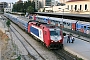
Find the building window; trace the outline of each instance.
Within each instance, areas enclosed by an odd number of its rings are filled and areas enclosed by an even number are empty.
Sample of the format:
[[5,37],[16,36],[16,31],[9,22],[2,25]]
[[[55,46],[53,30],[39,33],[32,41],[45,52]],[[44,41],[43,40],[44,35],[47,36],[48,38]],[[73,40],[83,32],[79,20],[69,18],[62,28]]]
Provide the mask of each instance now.
[[77,10],[77,5],[75,5],[75,10]]
[[69,9],[69,4],[68,6],[68,11]]
[[87,4],[85,4],[85,10],[87,10]]
[[80,11],[82,6],[83,5],[80,5]]

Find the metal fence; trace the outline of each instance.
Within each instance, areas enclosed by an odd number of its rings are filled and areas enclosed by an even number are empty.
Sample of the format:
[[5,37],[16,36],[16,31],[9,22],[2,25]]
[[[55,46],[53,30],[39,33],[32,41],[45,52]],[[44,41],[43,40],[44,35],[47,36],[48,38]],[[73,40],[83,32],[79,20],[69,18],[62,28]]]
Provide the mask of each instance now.
[[82,37],[90,38],[90,34],[86,34],[78,31],[74,31],[66,28],[63,28],[63,30],[68,32],[73,33],[79,36],[84,36]]

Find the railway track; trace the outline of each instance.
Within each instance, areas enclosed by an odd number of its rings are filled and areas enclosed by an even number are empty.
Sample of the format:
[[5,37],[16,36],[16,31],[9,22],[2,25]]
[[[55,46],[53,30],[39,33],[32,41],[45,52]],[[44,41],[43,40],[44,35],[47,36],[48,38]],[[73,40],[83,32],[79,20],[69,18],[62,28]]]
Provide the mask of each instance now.
[[57,55],[58,59],[63,60],[78,60],[80,59],[76,56],[71,54],[63,49],[59,49],[61,50],[51,50]]
[[[10,28],[12,32],[15,34],[15,35],[25,48],[27,50],[28,54],[32,59],[34,59],[34,60],[40,60],[38,58],[32,55],[30,52],[30,51],[29,51],[30,49],[27,48],[26,45],[24,44],[24,42],[22,42],[19,36],[17,36],[17,34],[20,35],[28,43],[28,45],[33,48],[34,51],[38,54],[39,58],[41,57],[42,60],[46,60],[27,40],[21,33],[18,32],[18,30],[14,28],[13,26],[11,25],[12,28]],[[25,56],[24,56],[24,59],[26,60]],[[13,30],[13,29],[15,29]],[[14,30],[16,30],[14,31]],[[16,34],[16,33],[18,33]],[[12,28],[13,28],[13,29]]]

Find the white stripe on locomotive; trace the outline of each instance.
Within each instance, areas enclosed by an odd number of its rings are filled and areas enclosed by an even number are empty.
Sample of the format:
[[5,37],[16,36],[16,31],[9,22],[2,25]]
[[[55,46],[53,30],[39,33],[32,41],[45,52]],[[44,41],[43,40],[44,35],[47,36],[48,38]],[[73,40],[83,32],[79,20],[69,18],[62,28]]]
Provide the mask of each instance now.
[[33,34],[34,36],[42,41],[43,41],[43,33],[42,29],[36,27],[32,25],[32,27],[33,27],[39,30],[39,37],[34,34],[31,32],[32,36]]

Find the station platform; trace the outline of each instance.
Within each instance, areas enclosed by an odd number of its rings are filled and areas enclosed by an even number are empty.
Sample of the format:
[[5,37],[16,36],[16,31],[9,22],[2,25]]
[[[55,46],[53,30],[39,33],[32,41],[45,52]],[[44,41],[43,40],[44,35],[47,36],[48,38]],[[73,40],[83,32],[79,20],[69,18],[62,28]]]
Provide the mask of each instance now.
[[[74,36],[75,40],[74,43],[67,43],[67,36],[65,36],[64,39],[64,49],[72,54],[77,56],[78,57],[83,59],[84,60],[90,60],[90,42],[89,42],[82,40],[82,39],[86,39],[90,40],[90,39],[82,37],[76,38]],[[74,34],[72,34],[75,36],[78,36]],[[80,39],[80,38],[81,38],[81,39]]]

